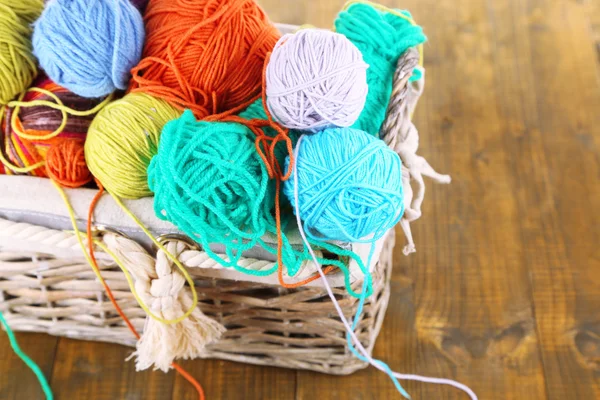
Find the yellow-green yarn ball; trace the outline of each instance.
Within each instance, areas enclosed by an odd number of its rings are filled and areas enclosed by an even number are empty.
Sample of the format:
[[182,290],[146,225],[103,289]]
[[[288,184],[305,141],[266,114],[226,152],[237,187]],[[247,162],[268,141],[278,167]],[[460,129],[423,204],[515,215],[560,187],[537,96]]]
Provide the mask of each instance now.
[[160,134],[164,125],[168,122],[179,117],[181,112],[163,100],[141,93],[130,93],[121,99],[110,103],[100,111],[94,119],[88,131],[85,147],[86,162],[91,172],[109,192],[123,198],[134,199],[152,196],[147,181],[147,168],[152,158],[157,152]]
[[31,25],[42,11],[44,4],[42,0],[0,0],[0,105],[6,104],[20,93],[27,89],[37,74],[37,64],[32,52],[31,36],[33,31]]

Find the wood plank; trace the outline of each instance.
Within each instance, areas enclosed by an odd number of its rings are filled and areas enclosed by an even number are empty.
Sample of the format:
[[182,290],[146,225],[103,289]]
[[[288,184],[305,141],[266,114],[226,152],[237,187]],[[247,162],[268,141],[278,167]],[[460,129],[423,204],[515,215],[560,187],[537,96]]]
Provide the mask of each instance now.
[[519,79],[529,81],[529,89],[535,92],[534,102],[528,106],[528,111],[537,121],[537,129],[525,131],[527,153],[515,154],[517,158],[524,159],[523,166],[529,177],[519,188],[523,222],[523,236],[528,243],[526,255],[531,271],[538,332],[540,336],[548,396],[552,399],[587,399],[600,398],[600,385],[597,362],[599,341],[600,301],[600,255],[597,244],[600,237],[597,208],[600,203],[600,191],[597,184],[600,167],[598,148],[600,93],[596,64],[596,55],[587,20],[585,4],[568,1],[536,1],[525,4],[513,3],[512,13],[521,17],[514,26],[516,38],[529,37],[530,43],[522,43],[522,60],[531,64],[533,74]]
[[[416,115],[417,125],[422,133],[422,152],[440,169],[451,173],[454,179],[452,185],[430,188],[423,220],[416,224],[418,241],[426,244],[406,272],[414,282],[416,315],[416,338],[422,353],[416,353],[416,372],[429,375],[450,377],[469,384],[482,399],[540,399],[545,397],[543,372],[538,353],[537,335],[534,329],[532,300],[527,268],[522,258],[524,244],[513,239],[518,233],[518,207],[510,189],[513,183],[510,155],[517,143],[502,141],[502,121],[497,111],[499,104],[512,100],[497,96],[496,81],[504,78],[495,76],[492,56],[494,26],[490,24],[486,1],[470,1],[467,7],[457,7],[454,1],[431,2],[429,10],[415,15],[428,32],[430,42],[426,49],[427,84],[425,93]],[[418,398],[464,398],[459,392],[418,384],[414,393]],[[445,390],[438,394],[432,390]]]
[[[14,353],[11,347],[5,332],[0,331],[0,399],[12,400],[29,399],[43,399],[44,395],[35,375]],[[58,338],[44,334],[34,333],[17,332],[15,334],[20,347],[32,360],[36,362],[45,375],[46,379],[50,380],[53,370],[53,365]]]
[[[204,389],[207,399],[232,399],[261,400],[266,399],[291,400],[295,398],[296,384],[296,372],[292,370],[270,367],[264,367],[219,360],[196,360],[182,362],[182,364],[191,375],[197,378]],[[191,387],[181,376],[176,376],[173,391],[172,398],[179,400],[198,400],[196,393]]]
[[578,0],[585,8],[585,13],[587,17],[590,31],[592,35],[593,45],[595,49],[596,60],[596,64],[600,73],[600,2],[596,0]]
[[122,399],[133,400],[166,400],[171,399],[174,375],[172,371],[167,374],[159,371],[150,371],[136,372],[134,361],[125,362],[126,358],[132,353],[132,349],[120,345],[76,340],[61,338],[58,345],[51,384],[57,400],[83,399],[106,400]]

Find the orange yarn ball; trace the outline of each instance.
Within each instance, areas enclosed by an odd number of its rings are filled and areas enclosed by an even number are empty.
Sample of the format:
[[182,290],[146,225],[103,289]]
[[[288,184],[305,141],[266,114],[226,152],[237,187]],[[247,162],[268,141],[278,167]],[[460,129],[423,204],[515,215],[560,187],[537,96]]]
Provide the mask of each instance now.
[[91,181],[93,177],[88,168],[85,161],[84,150],[84,141],[75,139],[65,139],[52,145],[48,151],[46,161],[46,170],[48,177],[66,187],[75,188],[82,186]]
[[261,94],[263,64],[266,56],[273,48],[280,34],[257,3],[253,0],[151,0],[145,13],[146,31],[146,43],[142,60],[132,71],[131,92],[140,91],[165,100],[180,109],[191,109],[197,118],[227,112],[233,112],[246,106]]

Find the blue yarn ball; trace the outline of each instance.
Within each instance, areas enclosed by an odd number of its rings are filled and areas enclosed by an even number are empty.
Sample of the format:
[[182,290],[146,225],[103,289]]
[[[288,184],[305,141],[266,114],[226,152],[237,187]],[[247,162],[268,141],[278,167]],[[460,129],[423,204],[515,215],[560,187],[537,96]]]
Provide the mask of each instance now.
[[95,98],[105,96],[117,89],[127,89],[131,68],[138,64],[141,57],[145,34],[143,20],[141,14],[129,0],[52,0],[46,6],[40,17],[34,25],[33,42],[34,55],[38,58],[40,65],[54,82],[83,97]]
[[[315,134],[303,136],[298,145],[296,163],[299,211],[308,237],[317,240],[337,240],[347,242],[372,242],[380,237],[400,220],[404,211],[401,163],[400,157],[382,141],[363,131],[350,128],[330,128]],[[284,193],[295,208],[295,177],[294,173],[284,184]],[[289,164],[289,156],[286,161],[286,169]]]

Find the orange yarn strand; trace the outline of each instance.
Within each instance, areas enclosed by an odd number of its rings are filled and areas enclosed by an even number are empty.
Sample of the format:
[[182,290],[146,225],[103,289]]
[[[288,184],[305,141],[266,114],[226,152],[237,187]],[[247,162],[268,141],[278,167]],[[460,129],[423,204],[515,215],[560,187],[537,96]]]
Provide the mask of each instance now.
[[[106,282],[102,277],[95,256],[92,233],[92,224],[93,212],[98,202],[104,193],[104,189],[100,182],[97,182],[99,190],[91,202],[88,214],[86,229],[89,254],[92,261],[92,267],[96,272],[105,291],[115,309],[138,341],[140,339],[140,335],[118,304],[110,288]],[[194,386],[197,391],[199,396],[199,400],[205,400],[205,395],[202,387],[197,380],[190,375],[186,370],[174,361],[171,365],[181,376]]]
[[[275,179],[276,184],[275,197],[275,210],[277,237],[277,249],[278,279],[281,286],[288,288],[296,288],[307,284],[320,278],[320,274],[316,273],[310,277],[301,281],[293,283],[286,283],[283,278],[283,270],[282,249],[283,245],[281,224],[280,195],[281,182],[289,179],[293,170],[294,161],[293,145],[289,135],[289,129],[283,127],[273,120],[272,116],[266,104],[266,68],[270,58],[270,51],[265,57],[262,73],[262,88],[261,95],[263,107],[267,116],[267,120],[257,119],[247,120],[235,115],[213,115],[204,119],[209,121],[236,122],[244,125],[250,129],[256,136],[255,145],[258,153],[265,165],[270,178]],[[290,160],[287,171],[284,174],[275,155],[275,147],[280,141],[285,141]],[[278,133],[275,137],[268,137],[261,128],[268,126],[272,128]],[[329,266],[322,270],[326,274],[332,271],[335,267]]]
[[180,109],[190,109],[199,120],[214,114],[228,113],[244,108],[257,98],[261,90],[261,70],[265,56],[274,46],[280,35],[255,0],[151,0],[145,13],[146,43],[142,60],[132,71],[131,92],[140,91],[165,100]]

